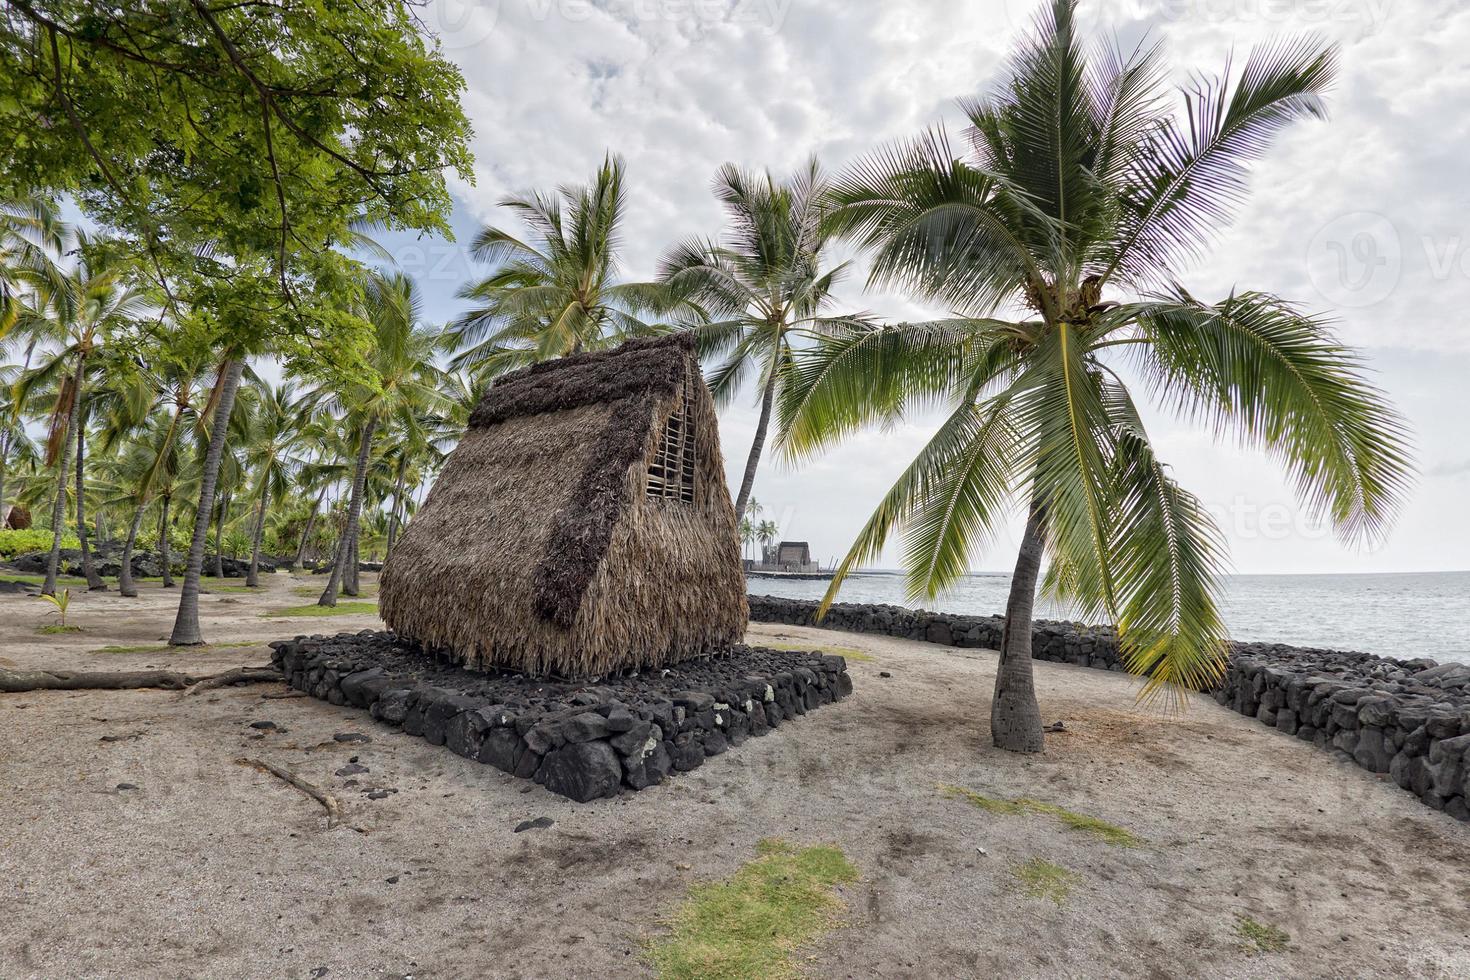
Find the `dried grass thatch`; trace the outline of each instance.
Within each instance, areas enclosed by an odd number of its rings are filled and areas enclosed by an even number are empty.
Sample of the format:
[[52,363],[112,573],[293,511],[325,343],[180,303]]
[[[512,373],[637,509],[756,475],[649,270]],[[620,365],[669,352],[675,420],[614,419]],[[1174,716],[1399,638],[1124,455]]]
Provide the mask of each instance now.
[[[569,676],[601,675],[624,668],[658,666],[726,647],[742,638],[748,617],[735,516],[723,475],[715,412],[688,338],[677,336],[628,343],[614,350],[547,362],[498,380],[474,412],[467,433],[384,567],[380,588],[380,614],[395,632],[447,650],[468,666],[499,667]],[[649,469],[659,457],[670,418],[688,417],[694,482],[685,499],[648,496]]]

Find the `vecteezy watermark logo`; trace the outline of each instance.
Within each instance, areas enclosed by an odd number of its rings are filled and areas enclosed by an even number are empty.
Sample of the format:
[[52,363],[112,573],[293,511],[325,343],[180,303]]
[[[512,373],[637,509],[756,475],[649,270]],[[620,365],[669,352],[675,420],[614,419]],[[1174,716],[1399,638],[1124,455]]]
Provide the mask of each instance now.
[[439,40],[441,47],[447,51],[471,49],[491,37],[499,21],[501,0],[432,0],[416,9],[415,15],[426,32]]
[[1320,295],[1334,306],[1358,308],[1370,306],[1385,300],[1398,284],[1402,267],[1402,242],[1397,228],[1388,218],[1374,212],[1360,211],[1340,216],[1322,227],[1307,245],[1306,264],[1309,277]]

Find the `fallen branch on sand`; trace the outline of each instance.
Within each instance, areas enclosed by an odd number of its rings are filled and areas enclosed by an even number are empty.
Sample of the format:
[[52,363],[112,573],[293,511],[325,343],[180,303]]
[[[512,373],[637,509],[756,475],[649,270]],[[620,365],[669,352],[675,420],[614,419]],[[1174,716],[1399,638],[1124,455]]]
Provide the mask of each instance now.
[[289,771],[259,759],[251,758],[243,758],[238,761],[242,764],[248,765],[275,776],[315,799],[327,810],[327,829],[331,829],[341,820],[341,809],[339,803],[335,797]]
[[24,693],[42,690],[118,690],[152,688],[184,691],[188,693],[233,683],[251,683],[283,680],[282,675],[271,667],[240,667],[214,675],[198,676],[167,670],[82,672],[62,670],[16,670],[0,669],[0,693]]
[[240,667],[201,679],[184,690],[181,696],[192,696],[204,691],[240,683],[257,683],[283,680],[282,674],[274,668],[268,667]]

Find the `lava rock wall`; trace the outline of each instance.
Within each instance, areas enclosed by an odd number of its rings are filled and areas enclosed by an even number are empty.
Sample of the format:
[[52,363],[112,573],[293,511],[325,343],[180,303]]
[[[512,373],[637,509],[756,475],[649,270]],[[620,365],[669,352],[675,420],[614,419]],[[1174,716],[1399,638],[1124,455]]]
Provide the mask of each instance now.
[[334,704],[366,709],[379,721],[516,776],[533,779],[551,791],[580,802],[659,784],[673,772],[686,771],[787,721],[852,693],[852,682],[843,657],[737,647],[728,657],[689,662],[643,675],[584,684],[543,681],[516,673],[486,674],[438,664],[390,632],[365,631],[358,634],[303,636],[271,643],[274,661],[292,687]]

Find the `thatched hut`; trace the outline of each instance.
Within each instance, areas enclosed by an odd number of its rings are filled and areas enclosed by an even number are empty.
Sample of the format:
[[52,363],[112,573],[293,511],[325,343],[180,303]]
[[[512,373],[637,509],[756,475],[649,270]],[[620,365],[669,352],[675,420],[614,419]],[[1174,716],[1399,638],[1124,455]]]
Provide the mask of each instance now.
[[580,677],[626,668],[664,665],[740,642],[749,619],[735,515],[723,474],[716,414],[688,336],[676,335],[546,362],[497,380],[473,412],[468,431],[386,563],[380,583],[380,614],[392,630],[433,647],[449,649],[463,664]]

